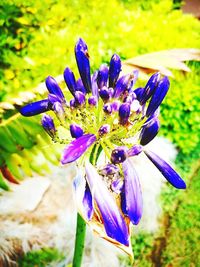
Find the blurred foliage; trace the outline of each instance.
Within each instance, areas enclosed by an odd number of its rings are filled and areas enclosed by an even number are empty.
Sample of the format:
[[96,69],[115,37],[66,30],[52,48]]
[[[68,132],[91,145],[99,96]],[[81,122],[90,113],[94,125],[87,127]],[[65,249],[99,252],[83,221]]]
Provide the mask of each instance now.
[[168,138],[180,148],[183,153],[188,154],[195,149],[195,147],[200,145],[199,140],[200,142],[200,104],[199,106],[200,98],[199,92],[200,78],[200,62],[192,62],[190,67],[192,70],[192,72],[187,74],[181,73],[175,73],[175,80],[171,79],[171,86],[167,96],[164,102],[161,106],[161,113],[162,117],[161,122],[161,129],[160,134]]
[[[64,257],[57,249],[51,248],[44,248],[40,250],[28,252],[25,256],[20,259],[19,259],[18,263],[20,267],[33,267],[33,266],[37,267],[56,266],[56,262],[60,261],[64,259]],[[54,265],[48,265],[53,262],[52,261],[54,262]]]
[[[192,183],[189,186],[187,192],[184,192],[179,199],[181,205],[179,206],[175,215],[176,219],[172,221],[171,228],[170,226],[169,236],[167,240],[167,246],[163,254],[163,266],[170,266],[171,263],[175,267],[183,266],[187,267],[192,266],[198,266],[200,261],[200,253],[199,255],[200,245],[199,241],[200,239],[200,231],[199,233],[200,225],[200,208],[199,204],[200,186],[199,180],[200,176],[200,171],[198,171],[193,179]],[[178,248],[174,249],[174,244],[182,244]]]
[[120,1],[114,0],[102,1],[98,0],[94,1],[74,0],[70,1],[58,0],[33,1],[3,0],[0,5],[0,30],[4,33],[0,35],[0,47],[3,52],[1,56],[1,84],[0,99],[4,100],[9,99],[11,95],[15,96],[16,92],[21,91],[29,90],[45,79],[46,76],[50,75],[54,76],[62,73],[67,64],[76,70],[74,56],[72,52],[75,43],[78,37],[83,37],[88,44],[90,50],[91,62],[93,69],[97,68],[102,61],[109,61],[111,55],[115,52],[119,53],[123,58],[128,58],[149,52],[178,47],[199,47],[199,22],[190,15],[182,15],[181,11],[177,10],[172,10],[173,4],[170,0],[158,1]]
[[170,221],[169,227],[167,231],[166,242],[166,246],[162,252],[162,266],[172,266],[176,267],[183,266],[198,266],[200,261],[199,253],[200,247],[199,243],[200,237],[199,229],[200,227],[200,210],[199,203],[200,185],[199,181],[200,175],[200,150],[198,146],[192,153],[187,156],[183,153],[179,153],[176,162],[182,176],[187,182],[187,189],[183,191],[178,191],[171,187],[165,187],[162,193],[162,199],[164,211],[169,217]]

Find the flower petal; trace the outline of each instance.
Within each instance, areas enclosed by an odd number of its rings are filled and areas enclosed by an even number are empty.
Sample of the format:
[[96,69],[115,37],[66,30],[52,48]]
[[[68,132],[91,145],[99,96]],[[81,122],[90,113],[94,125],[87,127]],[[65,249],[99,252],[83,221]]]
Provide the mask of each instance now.
[[95,201],[98,207],[103,220],[104,227],[106,232],[109,237],[117,241],[126,246],[129,246],[129,231],[125,221],[115,201],[100,177],[97,172],[94,166],[88,162],[86,164],[86,178]]
[[86,90],[80,77],[76,82],[76,91],[79,91],[85,94],[86,94]]
[[43,113],[49,110],[50,110],[49,100],[48,99],[44,99],[44,100],[37,101],[26,105],[26,106],[23,107],[19,110],[22,115],[25,116],[30,117],[28,116],[33,116],[38,114]]
[[120,124],[124,125],[125,124],[127,123],[131,112],[131,108],[129,103],[122,103],[120,107],[119,108],[119,112]]
[[66,164],[74,161],[78,159],[96,140],[96,136],[93,134],[86,134],[74,140],[69,144],[66,146],[64,150],[61,158],[61,162],[62,164]]
[[121,77],[118,80],[114,89],[113,97],[115,98],[119,98],[128,88],[130,83],[131,83],[132,78],[131,75],[125,75]]
[[110,62],[109,73],[109,87],[113,87],[113,89],[119,76],[120,70],[121,72],[121,62],[120,57],[116,54],[114,54],[111,58]]
[[83,200],[83,204],[86,218],[87,220],[91,220],[92,216],[93,216],[94,210],[92,196],[90,189],[87,182],[86,181],[86,186]]
[[54,122],[51,116],[50,116],[46,114],[44,114],[42,118],[41,123],[44,129],[52,138],[55,137],[56,130],[55,127]]
[[70,132],[72,137],[74,138],[78,138],[82,136],[84,132],[82,128],[77,124],[71,124],[70,127]]
[[140,134],[140,144],[144,146],[145,145],[146,145],[151,141],[152,141],[157,134],[159,130],[160,126],[160,124],[159,120],[156,116],[152,117],[154,118],[150,117],[149,116],[150,120],[148,124],[145,123],[145,125],[142,129],[141,133]]
[[150,151],[144,151],[146,155],[151,161],[159,170],[167,180],[170,184],[171,184],[176,188],[180,189],[184,189],[186,188],[186,184],[185,183],[175,170],[166,162],[157,155],[154,153]]
[[80,38],[76,44],[75,49],[75,55],[77,64],[82,81],[85,88],[88,93],[91,92],[91,82],[90,69],[90,65],[88,52],[88,48],[85,42]]
[[142,194],[139,179],[131,161],[128,159],[122,163],[122,165],[124,176],[124,185],[122,197],[122,207],[123,211],[130,219],[133,224],[137,225],[139,222],[142,216]]
[[99,96],[98,89],[97,81],[98,71],[95,71],[92,76],[92,95],[96,97],[98,100]]
[[46,79],[45,84],[46,82],[46,86],[49,92],[50,93],[55,95],[60,98],[61,101],[64,102],[65,102],[65,98],[63,93],[61,89],[56,81],[53,77],[49,76]]
[[144,88],[143,94],[141,100],[141,105],[145,104],[148,99],[152,96],[154,92],[160,78],[160,73],[158,72],[154,74],[153,74],[148,81],[145,87]]
[[168,91],[170,85],[169,80],[167,76],[165,76],[159,81],[157,86],[151,99],[146,112],[146,116],[148,117],[152,115],[155,112],[162,102]]
[[108,68],[106,64],[102,64],[99,69],[97,77],[97,82],[98,88],[103,88],[101,87],[107,86],[108,76],[108,70],[109,72]]
[[74,94],[76,90],[76,82],[74,74],[71,70],[71,69],[67,67],[64,72],[64,79],[67,86],[72,95],[74,96]]

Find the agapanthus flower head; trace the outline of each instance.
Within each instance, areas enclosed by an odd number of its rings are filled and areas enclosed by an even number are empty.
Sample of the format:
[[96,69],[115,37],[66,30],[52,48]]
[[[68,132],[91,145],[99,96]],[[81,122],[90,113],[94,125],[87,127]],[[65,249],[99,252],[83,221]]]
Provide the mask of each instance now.
[[[138,75],[138,70],[126,75],[120,75],[122,70],[120,57],[115,53],[111,58],[109,66],[103,64],[91,77],[90,60],[86,43],[80,38],[75,46],[75,55],[80,77],[76,78],[68,66],[64,72],[66,98],[56,81],[50,75],[46,80],[46,84],[49,94],[47,98],[27,105],[20,110],[21,114],[25,116],[33,116],[47,111],[54,112],[58,119],[59,129],[66,128],[70,133],[65,140],[66,145],[61,157],[61,163],[66,164],[77,161],[78,169],[77,175],[74,180],[74,186],[79,212],[85,220],[99,235],[122,249],[131,255],[132,253],[130,242],[130,224],[137,225],[142,217],[142,193],[138,176],[132,162],[131,157],[136,157],[143,152],[174,188],[185,189],[185,183],[172,167],[153,152],[147,150],[145,146],[157,135],[160,127],[158,110],[169,88],[169,80],[167,76],[161,77],[160,73],[153,74],[143,88],[134,88]],[[48,115],[44,115],[42,122],[45,131],[55,140],[59,143],[59,135],[55,128],[53,121]],[[70,99],[68,103],[65,99]]]

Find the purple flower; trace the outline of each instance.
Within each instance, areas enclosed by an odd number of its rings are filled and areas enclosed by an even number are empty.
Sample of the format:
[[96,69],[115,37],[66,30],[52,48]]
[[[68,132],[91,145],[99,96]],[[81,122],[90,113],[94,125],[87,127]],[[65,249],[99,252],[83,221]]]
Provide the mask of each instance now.
[[79,71],[83,84],[86,89],[87,93],[91,92],[91,84],[90,67],[89,56],[88,52],[88,48],[85,42],[80,38],[77,43],[75,47],[75,55],[77,64]]
[[103,125],[100,127],[98,132],[100,136],[104,135],[110,132],[110,125],[108,124],[104,124],[106,125]]
[[112,112],[112,104],[110,103],[106,103],[103,107],[103,111],[108,114],[111,114]]
[[103,87],[99,90],[99,94],[101,98],[105,101],[109,100],[110,98],[110,93],[108,88],[107,87]]
[[85,96],[82,92],[78,91],[76,91],[75,94],[75,98],[76,102],[78,105],[82,105],[85,104]]
[[146,116],[148,117],[152,115],[155,112],[162,102],[168,91],[170,83],[168,77],[165,76],[165,77],[161,79],[158,83],[154,93],[151,99],[146,112]]
[[78,138],[82,136],[84,132],[83,131],[83,130],[79,125],[75,124],[71,124],[70,127],[70,132],[72,137],[74,138]]
[[116,82],[116,86],[114,88],[114,92],[113,96],[114,98],[118,98],[126,91],[128,87],[130,82],[131,82],[131,76],[129,75],[125,75],[121,77],[120,77],[118,81]]
[[107,65],[103,64],[99,69],[97,77],[97,82],[98,88],[101,88],[107,85],[108,77],[108,70],[109,72]]
[[76,82],[76,91],[79,91],[83,93],[84,94],[86,94],[86,90],[80,77]]
[[144,146],[145,145],[146,145],[151,141],[154,139],[158,132],[160,127],[160,124],[158,118],[155,116],[152,117],[154,118],[150,117],[149,118],[143,127],[141,132],[140,135],[140,144]]
[[65,102],[65,98],[61,89],[56,81],[53,77],[49,76],[46,79],[45,84],[46,82],[46,86],[50,94],[54,94],[55,95],[59,98],[60,98],[61,103],[62,102]]
[[105,230],[108,236],[109,237],[113,239],[126,246],[129,246],[129,231],[126,223],[123,217],[120,212],[118,207],[115,201],[107,188],[99,176],[96,170],[92,164],[88,163],[86,165],[86,178],[94,199],[97,205],[104,223]]
[[75,78],[74,73],[69,69],[71,68],[66,68],[64,72],[64,79],[69,90],[74,97],[74,95],[76,90],[76,86],[77,87]]
[[157,155],[155,153],[148,151],[144,151],[146,155],[151,161],[158,169],[167,180],[167,181],[175,187],[179,189],[184,189],[186,188],[186,184],[185,183],[174,169],[166,162]]
[[61,158],[61,162],[62,164],[66,164],[72,162],[76,160],[83,155],[83,154],[96,140],[96,136],[93,134],[86,134],[74,140],[69,144],[66,146],[64,150]]
[[142,146],[140,145],[135,145],[131,147],[128,151],[129,152],[127,152],[129,157],[135,156],[141,153],[142,151]]
[[123,146],[121,147],[119,147],[113,150],[111,156],[111,161],[113,164],[117,164],[121,163],[125,161],[128,155],[127,152],[127,148]]
[[56,132],[55,126],[53,120],[49,115],[45,114],[44,114],[42,118],[41,123],[44,129],[52,139],[53,137],[54,139]]
[[141,101],[141,105],[145,104],[147,101],[153,94],[158,84],[160,78],[160,74],[159,72],[154,74],[153,74],[148,81],[145,87],[144,88],[141,98],[140,103]]
[[120,57],[116,54],[114,54],[111,59],[110,61],[109,74],[109,87],[114,87],[121,71],[121,62]]
[[83,200],[83,204],[85,213],[87,220],[91,220],[92,217],[94,213],[94,209],[93,200],[90,188],[89,187],[87,181],[86,183],[85,190]]
[[128,121],[130,115],[131,109],[130,104],[128,103],[124,103],[119,107],[119,111],[120,123],[122,124],[126,124]]
[[36,115],[42,113],[46,112],[46,111],[50,110],[49,100],[48,99],[44,99],[44,100],[37,101],[26,105],[26,106],[23,107],[19,110],[22,115],[27,117]]
[[61,103],[60,98],[53,94],[49,94],[48,97],[49,104],[51,104],[53,106],[54,103],[59,102]]
[[132,254],[130,243],[130,223],[138,224],[142,215],[142,195],[139,180],[133,165],[129,157],[135,157],[141,153],[145,154],[173,186],[182,189],[186,187],[184,182],[180,177],[167,163],[154,153],[144,150],[144,146],[154,139],[159,130],[159,107],[169,88],[169,81],[167,77],[160,78],[160,74],[156,73],[151,76],[146,85],[142,88],[132,89],[138,77],[138,71],[134,70],[130,74],[119,77],[121,69],[121,61],[119,56],[115,54],[111,58],[109,68],[104,64],[91,76],[88,49],[84,41],[80,38],[75,46],[75,55],[80,77],[76,80],[72,71],[67,67],[64,72],[64,79],[69,90],[65,92],[67,100],[71,98],[70,103],[66,103],[64,95],[56,81],[50,76],[45,80],[49,92],[48,99],[41,100],[24,106],[20,111],[23,116],[31,116],[53,110],[57,117],[56,128],[52,119],[49,115],[43,115],[42,125],[46,132],[57,142],[67,142],[61,157],[61,163],[66,164],[76,161],[78,172],[74,180],[74,186],[77,205],[79,213],[98,235],[119,247],[131,256]]
[[90,96],[88,99],[88,104],[92,106],[96,106],[98,102],[98,100],[96,96]]
[[61,103],[59,102],[55,102],[53,105],[52,109],[53,109],[57,117],[60,121],[62,123],[66,122],[65,121],[65,112]]
[[121,194],[122,209],[125,215],[127,215],[130,219],[132,223],[137,225],[139,222],[141,218],[142,214],[142,196],[140,183],[136,172],[132,164],[128,158],[127,160],[122,163],[123,170],[124,176],[124,185],[123,190]]

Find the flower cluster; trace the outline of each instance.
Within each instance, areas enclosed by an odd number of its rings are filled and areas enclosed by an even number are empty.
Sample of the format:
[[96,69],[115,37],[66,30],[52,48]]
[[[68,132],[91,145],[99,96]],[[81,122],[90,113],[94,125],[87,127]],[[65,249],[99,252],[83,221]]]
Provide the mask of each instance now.
[[[20,113],[25,116],[31,116],[49,111],[53,111],[57,118],[56,125],[52,117],[44,113],[42,119],[42,125],[45,131],[51,136],[54,141],[68,143],[62,154],[61,163],[66,164],[76,161],[78,166],[78,171],[74,181],[74,185],[79,211],[82,216],[94,230],[102,237],[115,244],[131,255],[130,238],[130,223],[137,225],[142,217],[142,194],[139,179],[130,158],[143,152],[170,183],[176,188],[183,189],[187,186],[179,175],[162,159],[154,153],[144,147],[157,135],[160,125],[158,117],[160,105],[166,95],[169,88],[169,81],[167,77],[161,77],[160,73],[156,73],[151,76],[144,88],[133,89],[138,76],[138,71],[134,71],[128,75],[121,75],[121,59],[116,53],[111,58],[109,66],[105,64],[101,65],[98,71],[91,75],[88,48],[83,40],[79,39],[75,47],[75,55],[80,77],[77,81],[73,72],[67,67],[64,72],[64,78],[67,88],[65,96],[54,78],[49,76],[46,80],[46,86],[49,92],[48,98],[27,105],[21,108]],[[69,130],[70,135],[66,134],[65,140],[60,138],[59,132],[63,128]]]

